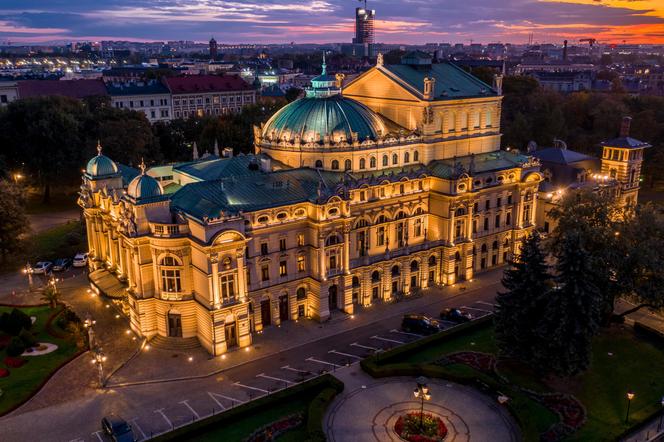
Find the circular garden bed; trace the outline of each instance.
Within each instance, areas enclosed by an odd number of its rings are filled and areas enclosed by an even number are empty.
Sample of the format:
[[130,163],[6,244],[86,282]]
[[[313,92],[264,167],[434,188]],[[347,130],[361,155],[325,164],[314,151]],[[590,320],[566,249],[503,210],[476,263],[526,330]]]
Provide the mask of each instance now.
[[400,416],[395,423],[394,429],[401,439],[411,442],[442,442],[448,433],[448,429],[440,418],[431,414],[415,412]]

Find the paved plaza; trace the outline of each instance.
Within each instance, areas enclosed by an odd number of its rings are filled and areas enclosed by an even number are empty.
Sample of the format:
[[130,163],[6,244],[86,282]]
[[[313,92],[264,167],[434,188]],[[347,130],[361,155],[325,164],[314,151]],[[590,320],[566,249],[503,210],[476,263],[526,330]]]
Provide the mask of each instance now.
[[[359,368],[337,374],[347,387],[331,406],[324,421],[329,442],[349,442],[398,441],[402,440],[393,429],[398,417],[409,412],[420,412],[420,402],[412,395],[417,382],[413,377],[403,377],[374,379],[362,372]],[[424,403],[424,412],[441,418],[449,431],[444,441],[449,442],[485,441],[507,442],[520,440],[518,427],[505,408],[472,388],[440,379],[429,379],[428,383],[431,400]]]

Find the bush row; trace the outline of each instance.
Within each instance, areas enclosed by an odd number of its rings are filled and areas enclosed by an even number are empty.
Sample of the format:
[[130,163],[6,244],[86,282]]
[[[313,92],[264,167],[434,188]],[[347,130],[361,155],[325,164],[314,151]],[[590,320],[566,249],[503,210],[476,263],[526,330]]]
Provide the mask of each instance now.
[[195,422],[191,424],[156,437],[152,440],[161,442],[165,441],[188,440],[211,430],[215,427],[236,422],[266,409],[273,408],[295,396],[314,391],[321,391],[311,403],[308,412],[307,423],[308,441],[325,441],[321,423],[326,408],[335,396],[342,391],[344,387],[343,383],[331,375],[327,374],[300,384],[243,404],[223,412]]

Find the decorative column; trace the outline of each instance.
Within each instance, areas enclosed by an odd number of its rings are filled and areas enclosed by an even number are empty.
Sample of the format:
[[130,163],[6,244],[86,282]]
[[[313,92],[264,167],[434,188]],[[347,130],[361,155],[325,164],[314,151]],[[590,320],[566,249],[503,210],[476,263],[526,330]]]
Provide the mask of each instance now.
[[473,231],[472,229],[474,212],[473,214],[473,204],[468,204],[468,213],[466,229],[467,235],[466,233],[467,239],[468,241],[472,242],[473,240]]
[[326,281],[327,279],[325,268],[325,238],[322,232],[319,236],[319,263],[320,281]]
[[517,228],[522,229],[524,224],[523,215],[523,208],[525,191],[519,191],[517,205]]
[[244,248],[240,248],[236,250],[236,257],[238,277],[238,285],[240,298],[241,302],[246,302],[248,299],[248,288],[246,282],[246,273],[244,263]]
[[454,232],[455,212],[455,208],[450,203],[449,214],[448,239],[448,244],[453,246],[454,244]]
[[221,304],[219,294],[219,260],[217,254],[210,256],[211,269],[212,273],[212,294],[213,308],[216,309],[220,308]]
[[344,257],[343,255],[344,260],[343,262],[344,272],[345,276],[350,274],[350,246],[351,248],[350,241],[350,225],[346,225],[343,232],[344,234],[344,250],[343,248]]

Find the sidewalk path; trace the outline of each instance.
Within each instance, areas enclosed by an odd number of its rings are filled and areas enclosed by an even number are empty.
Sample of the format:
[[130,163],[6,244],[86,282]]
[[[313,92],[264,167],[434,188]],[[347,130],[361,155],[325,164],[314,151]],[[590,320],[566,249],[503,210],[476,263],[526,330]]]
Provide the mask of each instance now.
[[28,217],[31,229],[33,234],[40,233],[44,231],[67,223],[70,221],[76,221],[80,219],[81,213],[80,209],[65,210],[67,211],[34,214],[29,214]]
[[[410,377],[399,377],[379,379],[372,379],[357,366],[353,369],[335,375],[346,384],[344,391],[333,403],[323,420],[328,442],[350,442],[397,441],[401,440],[394,431],[394,425],[398,417],[408,412],[419,412],[420,402],[412,396],[417,381]],[[507,411],[489,398],[471,388],[440,379],[428,379],[428,383],[431,400],[424,403],[424,411],[437,416],[442,419],[448,429],[446,440],[458,442],[477,441],[510,442],[520,440],[520,433],[517,426]]]

